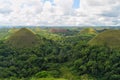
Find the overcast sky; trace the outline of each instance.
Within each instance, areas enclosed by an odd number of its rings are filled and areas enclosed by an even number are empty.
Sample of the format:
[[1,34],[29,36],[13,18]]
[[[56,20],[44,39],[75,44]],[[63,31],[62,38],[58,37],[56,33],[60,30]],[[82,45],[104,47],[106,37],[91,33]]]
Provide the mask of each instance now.
[[0,25],[3,26],[30,26],[51,26],[114,26],[120,26],[120,0],[0,0]]

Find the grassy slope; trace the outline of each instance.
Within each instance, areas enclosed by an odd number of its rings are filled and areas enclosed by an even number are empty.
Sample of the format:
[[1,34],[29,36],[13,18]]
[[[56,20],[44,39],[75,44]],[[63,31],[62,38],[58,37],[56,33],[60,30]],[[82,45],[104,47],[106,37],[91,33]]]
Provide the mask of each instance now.
[[120,48],[120,30],[109,30],[105,31],[99,34],[94,38],[90,41],[89,42],[90,45],[103,45],[108,46],[112,48]]
[[15,47],[23,47],[26,46],[24,47],[34,46],[32,45],[37,44],[37,38],[35,34],[31,31],[25,28],[24,28],[20,29],[20,30],[16,32],[7,39],[6,42],[11,45]]
[[8,29],[4,28],[1,28],[0,31],[0,40],[4,40],[5,38],[9,33],[8,34]]
[[91,28],[85,28],[87,29],[82,29],[84,30],[80,31],[80,34],[96,34],[97,33],[95,29]]

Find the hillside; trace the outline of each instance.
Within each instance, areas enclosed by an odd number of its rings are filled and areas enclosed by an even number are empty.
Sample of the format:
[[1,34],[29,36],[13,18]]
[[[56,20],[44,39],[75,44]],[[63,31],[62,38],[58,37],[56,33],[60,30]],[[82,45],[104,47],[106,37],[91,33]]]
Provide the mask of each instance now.
[[10,29],[7,28],[1,28],[0,31],[0,40],[5,39],[5,38],[8,34],[8,30]]
[[94,38],[88,43],[91,45],[103,45],[113,48],[120,48],[120,30],[109,30],[105,31],[101,33]]
[[12,34],[13,33],[17,32],[19,29],[17,28],[12,28],[7,31]]
[[68,32],[67,29],[58,29],[52,28],[54,29],[50,29],[49,32],[54,33],[64,33]]
[[33,32],[26,28],[21,28],[21,29],[12,34],[6,41],[6,43],[7,43],[14,47],[30,47],[36,44],[37,44],[37,37]]
[[81,29],[80,34],[96,34],[97,33],[95,29],[93,28],[86,28],[82,30]]

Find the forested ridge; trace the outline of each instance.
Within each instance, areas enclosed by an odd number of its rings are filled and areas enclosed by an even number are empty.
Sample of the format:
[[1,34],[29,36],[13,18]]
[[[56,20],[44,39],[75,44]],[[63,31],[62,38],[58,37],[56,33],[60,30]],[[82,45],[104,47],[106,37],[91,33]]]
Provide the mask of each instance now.
[[72,30],[71,32],[66,34],[58,33],[52,33],[45,31],[39,30],[41,31],[36,32],[36,36],[39,37],[40,42],[36,46],[26,47],[22,48],[12,47],[8,44],[5,42],[5,38],[0,41],[0,79],[2,80],[6,79],[7,80],[15,80],[19,79],[26,80],[45,80],[41,78],[46,78],[46,80],[50,80],[52,78],[56,80],[58,79],[56,78],[65,78],[60,80],[65,80],[112,80],[119,80],[120,78],[120,49],[113,49],[108,46],[100,45],[90,45],[87,43],[97,35],[95,34],[81,34],[77,31],[72,34]]

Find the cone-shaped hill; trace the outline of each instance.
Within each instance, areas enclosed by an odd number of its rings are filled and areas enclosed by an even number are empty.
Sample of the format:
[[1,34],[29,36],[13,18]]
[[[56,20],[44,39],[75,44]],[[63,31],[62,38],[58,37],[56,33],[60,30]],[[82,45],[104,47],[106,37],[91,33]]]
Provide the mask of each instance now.
[[109,30],[105,31],[99,34],[94,38],[90,41],[89,42],[90,45],[102,45],[107,46],[111,48],[120,48],[120,30]]
[[30,30],[26,28],[22,28],[16,32],[9,37],[6,41],[6,43],[13,47],[21,48],[26,47],[31,47],[37,44],[38,43],[38,39],[36,35]]
[[86,28],[82,30],[81,29],[80,34],[96,34],[97,33],[95,29],[93,28]]

